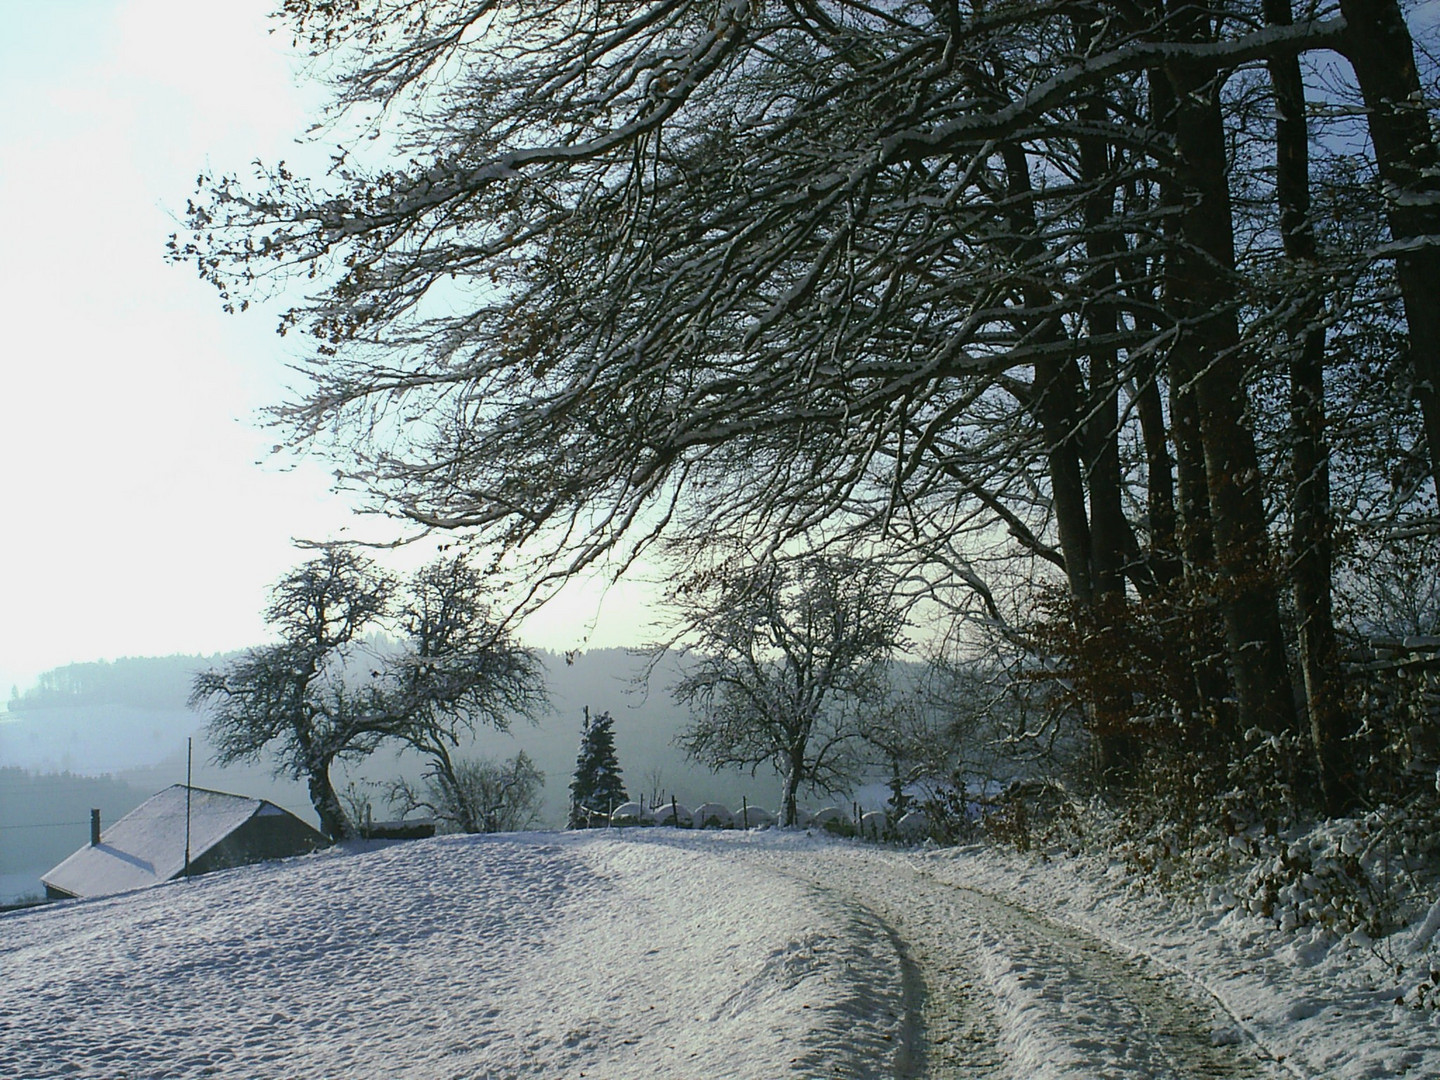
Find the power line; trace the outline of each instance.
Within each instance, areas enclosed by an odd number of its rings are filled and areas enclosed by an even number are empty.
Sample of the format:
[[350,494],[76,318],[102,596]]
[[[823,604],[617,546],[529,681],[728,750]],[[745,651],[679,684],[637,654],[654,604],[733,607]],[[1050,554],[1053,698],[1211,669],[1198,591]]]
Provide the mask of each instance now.
[[31,829],[42,828],[82,826],[90,824],[86,821],[78,822],[49,823],[29,824],[7,825],[0,825],[0,830]]

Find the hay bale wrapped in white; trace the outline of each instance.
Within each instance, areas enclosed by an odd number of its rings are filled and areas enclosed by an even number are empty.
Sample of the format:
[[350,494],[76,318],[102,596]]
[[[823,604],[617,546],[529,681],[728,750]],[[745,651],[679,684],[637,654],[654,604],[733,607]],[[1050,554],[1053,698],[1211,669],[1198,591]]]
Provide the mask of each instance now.
[[802,808],[797,807],[794,824],[798,827],[807,827],[811,825],[814,817],[810,812]]
[[775,815],[757,806],[748,805],[733,813],[737,827],[744,828],[754,828],[774,825],[777,820]]
[[860,826],[862,836],[869,838],[879,838],[888,834],[888,822],[887,815],[882,811],[868,811],[861,816]]
[[701,805],[693,811],[692,819],[695,827],[700,828],[720,828],[724,829],[733,828],[735,824],[735,817],[728,808],[722,804],[710,802]]
[[655,825],[688,828],[692,826],[692,811],[683,804],[676,802],[670,803],[662,803],[652,809],[653,818]]
[[850,825],[850,818],[843,810],[832,806],[820,810],[813,815],[811,824],[816,827],[825,828],[833,826],[839,828]]
[[897,824],[897,833],[906,840],[921,840],[930,835],[931,831],[931,823],[928,815],[923,811],[910,811],[903,816]]
[[626,802],[615,809],[611,815],[611,825],[633,825],[652,824],[654,819],[652,815],[637,802]]

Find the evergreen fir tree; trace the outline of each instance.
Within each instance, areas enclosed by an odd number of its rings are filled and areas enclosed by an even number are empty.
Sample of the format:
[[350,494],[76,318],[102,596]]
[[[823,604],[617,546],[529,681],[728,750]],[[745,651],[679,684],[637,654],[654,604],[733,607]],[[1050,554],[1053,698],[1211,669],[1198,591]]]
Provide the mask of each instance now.
[[905,789],[905,782],[901,775],[898,756],[891,755],[892,771],[889,786],[891,794],[886,806],[888,819],[892,828],[908,813],[913,809],[916,801]]
[[571,796],[568,828],[583,828],[588,824],[588,813],[593,811],[608,812],[628,800],[615,750],[612,728],[613,719],[607,711],[592,719],[586,706],[576,768],[570,788]]

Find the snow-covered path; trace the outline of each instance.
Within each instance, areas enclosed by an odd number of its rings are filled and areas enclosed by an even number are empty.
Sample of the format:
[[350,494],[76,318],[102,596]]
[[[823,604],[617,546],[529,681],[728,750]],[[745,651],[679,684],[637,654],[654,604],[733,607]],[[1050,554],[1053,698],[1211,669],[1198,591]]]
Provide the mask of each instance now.
[[1217,1002],[1195,995],[1189,986],[1140,959],[1119,954],[1102,941],[1079,930],[1046,919],[998,897],[937,875],[927,862],[878,848],[831,848],[801,853],[780,848],[757,849],[747,856],[811,882],[823,892],[872,910],[886,923],[914,987],[910,995],[917,1003],[915,1075],[934,1077],[1131,1077],[1155,1080],[1267,1076],[1274,1072],[1260,1049],[1244,1043]]
[[503,1077],[772,1078],[1006,1077],[1010,1080],[1436,1076],[1440,1055],[1430,1020],[1369,1008],[1366,990],[1284,980],[1264,950],[1163,908],[1148,912],[1065,869],[977,853],[905,853],[789,832],[716,834],[658,830],[440,838],[362,852],[333,851],[94,901],[66,903],[0,917],[0,1077],[418,1078],[496,1080]]

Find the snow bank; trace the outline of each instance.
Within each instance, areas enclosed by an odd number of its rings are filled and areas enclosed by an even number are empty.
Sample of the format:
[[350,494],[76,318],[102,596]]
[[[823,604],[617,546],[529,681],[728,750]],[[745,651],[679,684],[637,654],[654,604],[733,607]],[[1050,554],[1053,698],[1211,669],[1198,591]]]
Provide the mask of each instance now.
[[[1274,1065],[1275,1075],[1330,1080],[1372,1080],[1391,1077],[1440,1077],[1440,1013],[1426,1013],[1397,1004],[1405,990],[1383,948],[1354,945],[1317,930],[1293,932],[1238,910],[1223,914],[1141,892],[1120,867],[1097,857],[1070,857],[1056,851],[1027,857],[979,848],[919,855],[938,878],[994,895],[1099,938],[1119,953],[1137,956],[1190,985],[1203,998],[1214,1000],[1224,1018],[1212,1038],[1254,1044]],[[1022,966],[1007,957],[996,957],[990,976],[1001,999],[1023,1010]],[[1030,1022],[1025,1029],[1041,1048],[1044,1026]]]
[[937,1072],[949,1060],[1029,1080],[1156,1079],[1154,1048],[1188,1038],[1196,1016],[1205,1026],[1178,1075],[1231,1075],[1206,1069],[1233,1050],[1260,1068],[1235,1074],[1339,1080],[1440,1076],[1440,1015],[1395,1005],[1397,985],[1384,949],[1285,931],[1238,911],[1223,916],[1139,893],[1118,864],[1049,852],[1026,858],[981,849],[907,852],[795,830],[733,831],[656,829],[449,838],[327,853],[183,881],[113,898],[59,904],[0,917],[0,1076],[575,1077],[878,1078],[913,1072],[917,1013],[953,1027],[957,1039],[929,1048]]
[[901,992],[898,963],[879,929],[792,878],[774,875],[679,840],[699,835],[670,829],[439,839],[327,853],[186,880],[119,897],[59,904],[0,917],[0,1076],[114,1075],[182,1077],[327,1076],[446,1077],[520,1076],[644,1078],[890,1075]]

